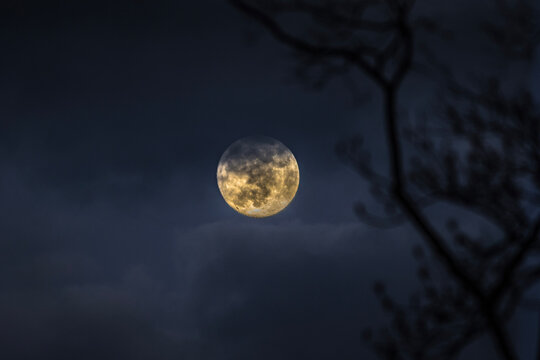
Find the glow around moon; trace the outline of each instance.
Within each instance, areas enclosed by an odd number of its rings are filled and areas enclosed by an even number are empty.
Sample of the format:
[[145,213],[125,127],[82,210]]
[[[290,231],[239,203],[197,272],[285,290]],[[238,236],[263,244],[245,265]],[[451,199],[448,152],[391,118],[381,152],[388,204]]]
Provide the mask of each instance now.
[[217,180],[220,191],[227,204],[240,213],[247,216],[259,218],[271,216],[281,211],[293,200],[299,185],[299,169],[295,157],[287,147],[277,140],[267,137],[249,137],[238,140],[229,147],[222,156],[219,162],[217,172]]

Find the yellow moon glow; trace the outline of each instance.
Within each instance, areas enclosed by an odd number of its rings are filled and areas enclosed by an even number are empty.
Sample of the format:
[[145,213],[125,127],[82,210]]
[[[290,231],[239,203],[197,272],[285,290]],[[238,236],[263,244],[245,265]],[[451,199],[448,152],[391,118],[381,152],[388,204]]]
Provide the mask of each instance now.
[[291,151],[283,143],[268,137],[247,137],[239,140],[230,145],[220,159],[217,170],[217,180],[220,191],[227,204],[238,212],[246,216],[260,218],[272,216],[283,210],[293,200],[299,185],[299,170],[297,162]]

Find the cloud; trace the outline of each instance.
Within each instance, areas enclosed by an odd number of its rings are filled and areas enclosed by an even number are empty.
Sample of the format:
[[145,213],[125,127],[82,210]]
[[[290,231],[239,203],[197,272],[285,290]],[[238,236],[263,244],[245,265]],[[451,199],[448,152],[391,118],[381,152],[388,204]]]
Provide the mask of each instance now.
[[[0,193],[5,200],[0,207],[0,223],[4,229],[0,305],[0,357],[12,359],[188,359],[293,359],[361,356],[368,360],[371,356],[358,337],[365,326],[378,322],[379,307],[371,293],[372,280],[383,279],[399,283],[404,272],[397,269],[407,266],[409,239],[400,237],[393,241],[387,234],[368,229],[357,223],[335,224],[316,224],[283,221],[284,217],[254,221],[237,217],[233,220],[180,229],[174,240],[176,251],[168,254],[161,250],[158,257],[146,256],[139,251],[171,241],[166,232],[135,209],[129,212],[111,202],[98,202],[79,207],[56,191],[27,182],[18,170],[4,166],[0,183]],[[138,202],[139,208],[146,208],[148,203]]]
[[361,342],[361,330],[379,320],[381,314],[371,291],[371,283],[378,278],[397,283],[406,279],[399,269],[409,264],[406,256],[396,260],[396,255],[408,250],[410,243],[393,241],[356,223],[336,225],[316,225],[297,223],[286,224],[246,223],[210,223],[182,234],[178,242],[178,269],[186,285],[185,314],[197,335],[197,356],[206,359],[239,359],[256,357],[262,359],[313,359],[371,357]]
[[161,285],[162,281],[153,277],[154,267],[134,263],[126,248],[120,245],[127,239],[117,238],[120,232],[130,240],[137,241],[136,232],[125,226],[126,214],[108,204],[101,203],[78,207],[55,190],[28,182],[20,168],[1,163],[0,180],[0,227],[2,231],[0,246],[0,281],[2,288],[0,295],[0,358],[15,359],[172,359],[185,358],[186,347],[176,335],[161,328],[158,320],[164,315],[159,306],[170,296]]
[[0,348],[1,357],[8,359],[128,359],[172,359],[182,357],[184,349],[176,339],[159,329],[142,309],[134,305],[138,299],[135,295],[122,287],[101,285],[92,287],[87,285],[79,288],[66,288],[49,294],[43,290],[24,293],[11,291],[0,296],[0,317],[2,318]]

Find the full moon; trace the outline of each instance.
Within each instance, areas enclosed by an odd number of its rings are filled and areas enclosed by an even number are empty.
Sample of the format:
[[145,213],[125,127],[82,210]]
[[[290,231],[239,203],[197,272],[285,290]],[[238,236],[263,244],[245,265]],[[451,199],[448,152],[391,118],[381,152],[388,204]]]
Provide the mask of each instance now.
[[291,151],[282,143],[272,138],[266,137],[248,137],[239,140],[230,145],[220,159],[217,170],[217,181],[221,194],[228,205],[241,214],[251,217],[260,218],[272,216],[283,210],[293,200],[299,185],[299,170],[297,162]]

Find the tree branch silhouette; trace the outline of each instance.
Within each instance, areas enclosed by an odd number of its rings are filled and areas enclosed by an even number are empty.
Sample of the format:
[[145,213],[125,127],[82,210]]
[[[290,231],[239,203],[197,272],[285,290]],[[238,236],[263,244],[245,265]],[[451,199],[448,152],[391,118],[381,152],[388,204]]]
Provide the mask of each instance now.
[[[239,0],[229,0],[232,5],[261,23],[276,39],[299,51],[303,51],[315,56],[328,57],[339,57],[352,62],[359,67],[370,77],[378,83],[384,83],[385,79],[376,71],[376,69],[363,59],[359,54],[364,54],[367,48],[361,47],[353,50],[342,48],[329,47],[316,45],[291,35],[281,28],[277,22],[263,12],[243,1]],[[371,53],[371,48],[367,53]]]
[[[524,195],[530,192],[540,193],[540,118],[532,97],[527,92],[511,97],[502,92],[499,82],[491,80],[476,90],[450,77],[449,71],[443,69],[451,97],[441,117],[448,126],[444,141],[435,141],[435,134],[411,130],[412,140],[407,143],[421,156],[408,168],[404,160],[404,138],[399,122],[400,91],[408,75],[412,72],[416,50],[415,37],[418,32],[427,28],[437,32],[437,23],[424,17],[415,20],[411,14],[415,1],[400,0],[312,1],[228,0],[233,6],[263,26],[277,40],[313,62],[332,68],[326,61],[336,59],[357,68],[379,88],[383,101],[382,109],[389,160],[388,177],[378,174],[367,165],[367,157],[359,148],[357,139],[337,145],[337,152],[348,160],[375,189],[380,201],[392,208],[397,204],[401,213],[391,212],[389,217],[378,217],[358,204],[356,212],[365,222],[382,227],[389,227],[409,220],[451,280],[441,290],[426,281],[430,273],[424,265],[418,275],[425,280],[422,305],[412,305],[413,319],[406,315],[407,311],[393,302],[380,285],[375,290],[384,308],[392,314],[395,337],[387,330],[379,340],[368,336],[376,352],[384,359],[429,359],[449,359],[457,357],[463,348],[484,332],[489,334],[501,358],[507,360],[517,359],[516,351],[506,329],[506,322],[512,315],[524,292],[540,275],[536,269],[523,274],[522,268],[531,253],[539,250],[540,217],[532,220],[528,206],[539,206]],[[425,204],[448,201],[488,219],[500,229],[502,235],[496,240],[489,236],[473,238],[457,228],[452,220],[449,227],[455,242],[447,241],[445,231],[437,227],[424,212]],[[531,57],[531,39],[538,40],[529,31],[512,32],[513,39],[524,36],[517,49],[508,50],[508,40],[500,37],[505,29],[489,23],[485,29],[504,54],[510,52],[520,59]],[[323,35],[297,35],[280,22],[279,15],[285,13],[308,15],[322,29]],[[533,7],[522,6],[508,7],[500,5],[510,20],[519,18],[521,28],[532,30],[534,15]],[[460,140],[467,144],[467,151],[440,144]],[[372,19],[366,18],[368,14],[379,14]],[[520,276],[527,280],[518,282]]]

